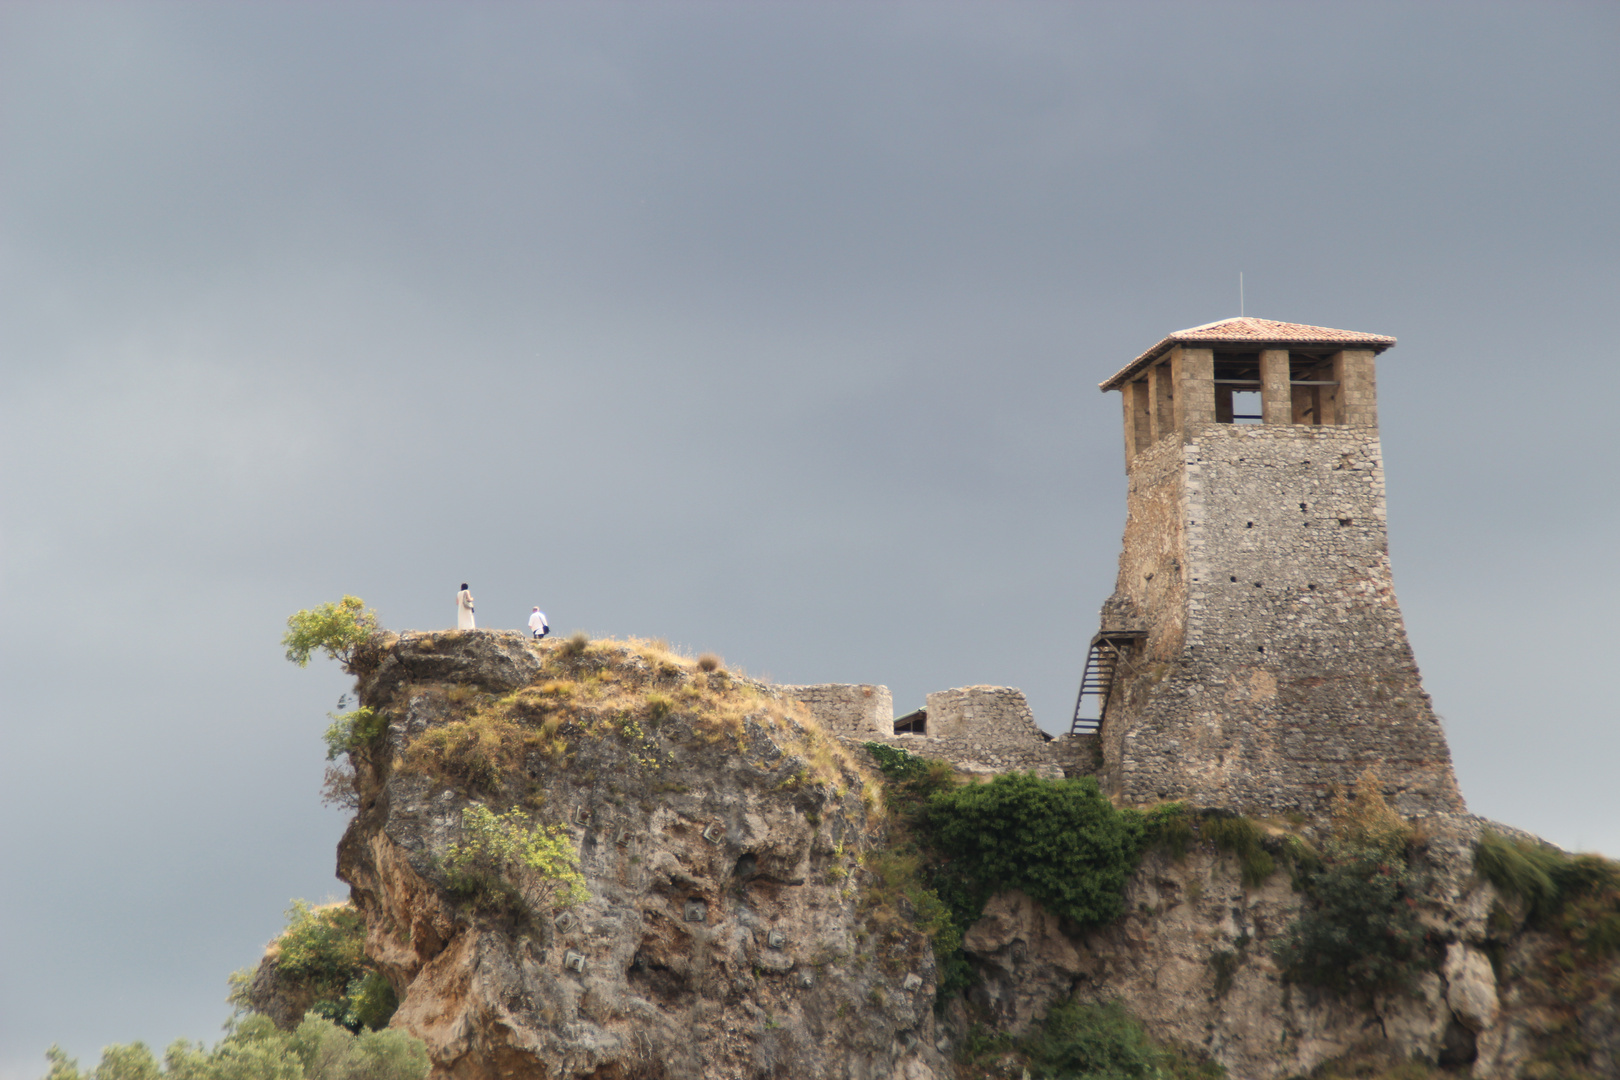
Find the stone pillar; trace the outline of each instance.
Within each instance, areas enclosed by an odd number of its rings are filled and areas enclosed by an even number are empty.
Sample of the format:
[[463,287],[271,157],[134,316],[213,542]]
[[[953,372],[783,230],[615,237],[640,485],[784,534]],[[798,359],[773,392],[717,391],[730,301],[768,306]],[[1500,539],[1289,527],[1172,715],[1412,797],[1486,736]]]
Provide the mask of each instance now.
[[1127,382],[1120,386],[1123,409],[1123,426],[1125,449],[1124,455],[1127,473],[1131,470],[1137,448],[1135,434],[1135,393],[1134,384]]
[[1208,348],[1190,348],[1178,346],[1171,353],[1175,381],[1178,391],[1175,396],[1176,427],[1185,443],[1194,429],[1215,421],[1215,396],[1213,360],[1213,350]]
[[1260,352],[1260,374],[1263,423],[1267,425],[1290,424],[1293,420],[1293,409],[1288,350],[1268,349]]
[[1345,350],[1333,355],[1333,375],[1337,383],[1335,399],[1335,423],[1348,425],[1377,426],[1376,389],[1374,366],[1374,352],[1370,350]]
[[1155,407],[1155,439],[1159,438],[1177,430],[1174,409],[1175,394],[1173,373],[1169,361],[1165,359],[1154,366],[1151,373]]

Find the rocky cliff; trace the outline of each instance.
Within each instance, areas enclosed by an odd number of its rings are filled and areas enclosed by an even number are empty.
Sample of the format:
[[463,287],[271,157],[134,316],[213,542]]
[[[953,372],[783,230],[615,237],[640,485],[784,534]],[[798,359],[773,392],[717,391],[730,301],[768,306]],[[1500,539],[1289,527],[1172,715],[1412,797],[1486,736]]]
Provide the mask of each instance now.
[[[946,1071],[934,1030],[935,965],[928,942],[897,909],[876,904],[859,886],[861,861],[881,838],[879,792],[794,700],[718,668],[707,672],[654,646],[527,641],[519,634],[477,633],[386,636],[362,660],[361,701],[387,721],[380,736],[353,749],[360,808],[339,849],[339,871],[368,921],[368,951],[401,993],[393,1023],[426,1040],[438,1076],[474,1080],[504,1076],[631,1078],[800,1076],[927,1080]],[[586,898],[572,905],[539,877],[506,897],[470,889],[452,865],[469,807],[523,810],[529,820],[560,829],[577,856]]]
[[[1183,848],[1149,850],[1126,889],[1127,915],[1104,927],[1077,928],[1017,891],[992,896],[963,942],[973,985],[934,1008],[939,977],[932,949],[906,899],[880,887],[867,865],[886,843],[884,793],[870,764],[821,731],[794,696],[644,643],[532,642],[515,633],[381,635],[355,659],[362,703],[373,712],[349,744],[359,810],[339,849],[339,872],[367,920],[367,951],[400,993],[393,1024],[426,1039],[437,1077],[658,1078],[1019,1076],[1024,1065],[1012,1040],[1002,1058],[966,1052],[986,1035],[1024,1036],[1061,1000],[1119,1001],[1158,1038],[1215,1061],[1243,1080],[1363,1074],[1413,1059],[1450,1074],[1484,1078],[1620,1076],[1620,938],[1605,947],[1535,914],[1535,899],[1502,891],[1475,871],[1475,851],[1487,823],[1460,813],[1425,817],[1413,842],[1411,898],[1424,938],[1421,972],[1405,990],[1332,992],[1287,981],[1274,949],[1314,902],[1285,864],[1264,873],[1195,833]],[[479,808],[529,829],[530,863],[507,852],[500,875],[468,858]],[[1330,841],[1323,821],[1264,824],[1267,844],[1319,848]],[[581,900],[566,867],[540,856],[562,849],[577,859]],[[1320,1072],[1336,1062],[1360,1061],[1363,1072]]]

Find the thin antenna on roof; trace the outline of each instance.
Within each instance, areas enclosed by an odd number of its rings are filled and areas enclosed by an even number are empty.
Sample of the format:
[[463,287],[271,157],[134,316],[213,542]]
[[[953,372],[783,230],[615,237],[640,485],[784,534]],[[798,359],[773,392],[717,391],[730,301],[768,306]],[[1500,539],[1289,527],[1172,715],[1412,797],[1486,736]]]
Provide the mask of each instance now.
[[1243,274],[1240,270],[1240,317],[1243,317],[1244,313],[1244,297]]

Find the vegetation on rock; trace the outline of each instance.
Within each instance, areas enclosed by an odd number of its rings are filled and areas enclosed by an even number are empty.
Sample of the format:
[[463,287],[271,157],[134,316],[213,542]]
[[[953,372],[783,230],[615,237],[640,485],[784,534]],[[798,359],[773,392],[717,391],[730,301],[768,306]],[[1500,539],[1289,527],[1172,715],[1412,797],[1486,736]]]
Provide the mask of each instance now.
[[303,900],[294,900],[286,913],[287,927],[271,944],[259,971],[247,969],[232,974],[229,1001],[242,1013],[267,1012],[283,1013],[288,1002],[294,1006],[293,1017],[273,1016],[289,1027],[304,1011],[332,1021],[352,1032],[385,1028],[398,1005],[393,988],[364,954],[366,928],[362,914],[349,902],[313,906]]
[[301,667],[307,666],[312,654],[318,650],[342,664],[346,670],[353,671],[358,653],[380,628],[375,612],[365,608],[364,601],[346,594],[339,602],[322,604],[313,609],[300,610],[287,619],[288,629],[282,639],[287,659]]
[[980,1075],[1021,1075],[1037,1080],[1219,1080],[1227,1075],[1223,1067],[1152,1039],[1120,1002],[1090,1003],[1073,998],[1054,1004],[1039,1028],[1023,1038],[980,1034],[965,1041],[960,1063]]
[[740,742],[747,720],[765,725],[784,748],[804,760],[798,784],[837,784],[854,763],[846,751],[818,728],[798,701],[772,695],[765,686],[675,654],[661,641],[592,639],[578,635],[542,650],[540,671],[531,683],[504,695],[481,694],[462,684],[445,691],[458,716],[413,738],[403,751],[399,765],[408,772],[437,777],[462,790],[494,798],[523,798],[526,762],[535,754],[555,765],[567,765],[582,742],[612,737],[631,744],[633,762],[643,774],[657,773],[665,761],[654,734],[669,719],[683,720],[706,742]]
[[1620,954],[1620,865],[1594,854],[1570,855],[1554,847],[1509,839],[1488,830],[1481,837],[1475,852],[1475,869],[1507,897],[1524,902],[1532,926],[1563,936],[1582,959],[1594,962]]
[[1370,770],[1363,775],[1350,796],[1341,791],[1334,798],[1330,838],[1319,862],[1302,870],[1296,879],[1311,901],[1274,948],[1274,955],[1287,980],[1343,993],[1409,991],[1419,974],[1434,967],[1434,957],[1418,914],[1419,891],[1411,863],[1414,834],[1410,825],[1390,808],[1381,795],[1377,774]]
[[462,815],[462,839],[450,847],[445,856],[448,884],[453,893],[493,906],[515,908],[567,907],[589,898],[571,837],[564,826],[535,824],[522,810],[515,808],[500,816],[482,805],[466,807]]
[[422,1042],[400,1031],[369,1031],[357,1036],[321,1016],[309,1015],[291,1033],[279,1029],[265,1016],[251,1016],[234,1023],[225,1038],[211,1048],[181,1038],[169,1046],[160,1062],[146,1045],[139,1042],[105,1047],[98,1065],[87,1073],[55,1045],[46,1053],[51,1066],[45,1080],[423,1080],[430,1068],[428,1056]]
[[384,715],[365,706],[347,712],[327,714],[331,722],[324,736],[329,761],[334,760],[340,755],[356,750],[377,740],[386,729],[387,721]]
[[1016,888],[1081,927],[1106,923],[1122,914],[1124,885],[1140,860],[1145,832],[1141,814],[1115,809],[1092,780],[1045,780],[1030,774],[1007,774],[984,783],[957,784],[952,766],[879,743],[864,744],[888,782],[886,800],[892,813],[888,852],[868,864],[877,876],[879,895],[904,895],[917,923],[931,938],[941,972],[938,997],[941,1002],[965,989],[973,979],[972,969],[960,946],[965,931],[979,918],[991,894]]
[[[1592,854],[1571,855],[1553,847],[1485,831],[1473,852],[1475,870],[1494,885],[1508,906],[1498,904],[1492,913],[1492,963],[1520,1000],[1538,1010],[1542,1037],[1532,1065],[1533,1075],[1588,1080],[1608,1075],[1614,1049],[1614,1028],[1620,996],[1620,864]],[[1546,942],[1546,947],[1532,952],[1514,946],[1522,923]],[[1600,1054],[1595,1043],[1609,1043],[1608,1051]]]
[[1032,774],[1010,773],[983,783],[971,783],[936,792],[930,798],[926,818],[932,842],[978,892],[1019,889],[1049,909],[1083,927],[1111,922],[1124,912],[1123,889],[1141,856],[1143,829],[1140,816],[1119,812],[1103,794],[1094,778],[1046,780]]

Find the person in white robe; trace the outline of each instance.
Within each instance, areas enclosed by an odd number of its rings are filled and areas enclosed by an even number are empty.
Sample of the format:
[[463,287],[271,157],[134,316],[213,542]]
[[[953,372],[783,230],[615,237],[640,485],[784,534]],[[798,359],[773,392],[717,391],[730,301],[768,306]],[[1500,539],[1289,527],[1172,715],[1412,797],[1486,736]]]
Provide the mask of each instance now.
[[457,595],[457,629],[462,630],[475,629],[474,600],[467,583],[462,583],[461,588]]
[[533,610],[528,623],[534,639],[538,640],[544,637],[549,631],[545,616],[536,605]]

